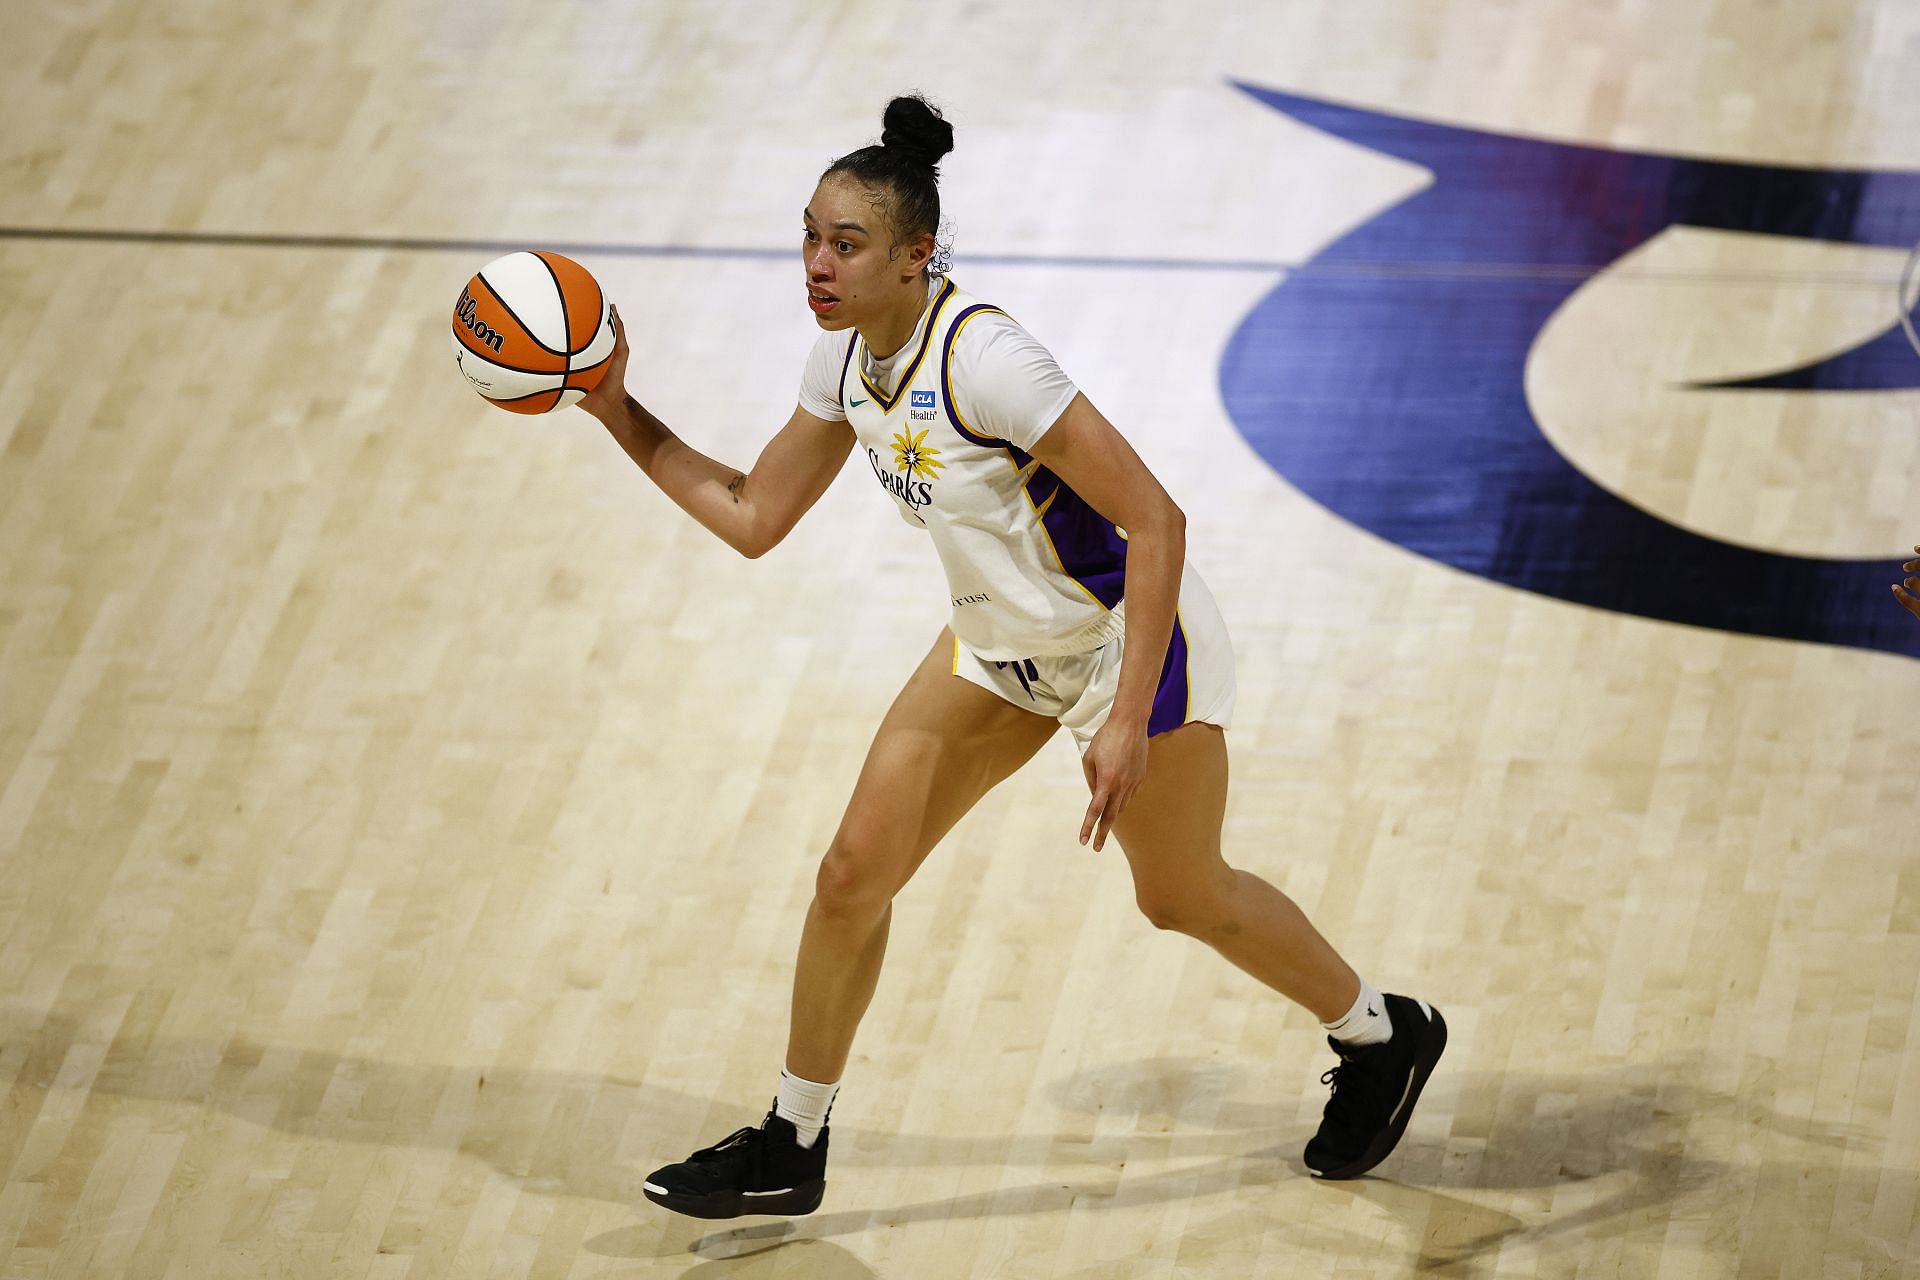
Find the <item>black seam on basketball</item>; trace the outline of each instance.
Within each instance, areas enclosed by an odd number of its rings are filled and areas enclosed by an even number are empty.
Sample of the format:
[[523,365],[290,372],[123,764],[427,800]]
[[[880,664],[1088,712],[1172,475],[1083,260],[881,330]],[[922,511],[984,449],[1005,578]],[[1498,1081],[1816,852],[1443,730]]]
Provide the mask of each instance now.
[[604,367],[611,362],[613,355],[611,350],[606,356],[590,365],[576,368],[570,368],[566,371],[569,376],[579,373],[586,373]]
[[550,388],[514,397],[485,397],[493,403],[502,405],[518,403],[543,395],[555,395],[556,397],[565,390],[579,388],[568,388],[564,387]]
[[455,338],[467,352],[501,369],[531,375],[555,375],[564,376],[569,370],[535,369],[522,367],[504,362],[489,348],[484,349],[475,346],[470,334],[463,326],[453,330]]
[[571,324],[564,287],[558,278],[557,273],[542,253],[535,251],[532,255],[546,268],[555,287],[562,311],[563,335],[566,346],[567,358],[570,363],[574,349],[571,339]]
[[[484,271],[473,278],[480,282],[521,329],[538,347],[565,360],[569,358],[568,352],[555,350],[540,340],[530,327],[512,308],[484,276]],[[564,298],[562,304],[564,312]]]
[[[589,349],[597,338],[601,329],[608,327],[610,319],[608,303],[603,289],[591,272],[587,272],[588,280],[593,284],[595,291],[595,303],[591,311],[598,319],[592,335],[576,355]],[[562,297],[563,309],[565,305],[565,296],[563,291]],[[611,360],[611,352],[607,358]],[[569,360],[573,358],[570,353]]]
[[[583,349],[569,356],[569,373],[574,373],[600,367],[610,362],[612,358],[611,348],[604,357],[590,365],[584,366],[573,366],[571,361],[585,354],[588,348]],[[605,327],[605,319],[603,315],[602,327]]]
[[610,356],[600,362],[582,369],[570,371],[566,374],[562,389],[574,389],[584,391],[591,391],[593,386],[578,386],[574,384],[573,379],[578,376],[590,374],[608,364],[612,357]]

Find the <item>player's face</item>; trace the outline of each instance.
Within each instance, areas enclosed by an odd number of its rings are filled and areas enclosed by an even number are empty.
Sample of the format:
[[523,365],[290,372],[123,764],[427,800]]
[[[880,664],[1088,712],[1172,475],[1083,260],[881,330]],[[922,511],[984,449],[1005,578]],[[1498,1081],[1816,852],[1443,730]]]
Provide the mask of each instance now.
[[917,255],[895,248],[882,197],[866,185],[839,174],[821,181],[803,214],[803,258],[807,276],[808,304],[822,330],[837,331],[889,316],[917,291],[924,298]]

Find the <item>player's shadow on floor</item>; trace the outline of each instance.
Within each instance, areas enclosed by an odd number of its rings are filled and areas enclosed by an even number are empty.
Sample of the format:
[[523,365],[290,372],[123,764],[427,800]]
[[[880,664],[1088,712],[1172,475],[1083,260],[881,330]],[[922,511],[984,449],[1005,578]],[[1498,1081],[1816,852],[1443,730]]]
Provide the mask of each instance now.
[[[296,1136],[336,1142],[455,1149],[524,1182],[526,1190],[638,1205],[644,1173],[619,1147],[625,1133],[683,1133],[689,1115],[707,1115],[713,1099],[599,1074],[400,1063],[247,1039],[169,1038],[131,1018],[104,1034],[62,1017],[0,1007],[0,1043],[15,1064],[14,1090],[69,1088],[172,1106],[212,1110]],[[1521,1232],[1540,1238],[1596,1228],[1653,1206],[1688,1201],[1691,1214],[1709,1213],[1732,1181],[1725,1165],[1690,1152],[1688,1138],[1706,1124],[1765,1130],[1837,1152],[1851,1136],[1694,1083],[1700,1072],[1690,1062],[1668,1060],[1579,1074],[1437,1073],[1423,1112],[1452,1113],[1463,1136],[1439,1138],[1419,1120],[1380,1177],[1319,1189],[1368,1199],[1401,1222],[1417,1242],[1422,1269],[1439,1274],[1472,1275],[1475,1260]],[[1046,1087],[1061,1117],[1053,1132],[959,1135],[835,1128],[836,1164],[847,1171],[975,1165],[1038,1174],[987,1192],[813,1215],[801,1221],[795,1242],[918,1222],[1127,1208],[1181,1200],[1197,1201],[1304,1177],[1297,1152],[1307,1136],[1298,1096],[1258,1096],[1246,1070],[1213,1061],[1146,1059],[1081,1070]],[[1475,1190],[1552,1189],[1596,1179],[1612,1182],[1586,1207],[1536,1226],[1470,1202]],[[601,1243],[612,1256],[676,1253],[690,1237],[703,1258],[750,1238],[678,1218],[607,1234]],[[1263,1210],[1252,1202],[1231,1208],[1251,1218]],[[1484,1117],[1459,1103],[1485,1099]],[[1765,1170],[1743,1169],[1747,1186]],[[98,1061],[90,1076],[72,1064]]]
[[[1677,1212],[1695,1220],[1737,1220],[1754,1188],[1780,1161],[1736,1168],[1700,1152],[1703,1145],[1725,1150],[1764,1132],[1775,1150],[1787,1139],[1798,1148],[1788,1158],[1796,1172],[1839,1165],[1845,1152],[1868,1134],[1781,1113],[1767,1103],[1700,1086],[1701,1065],[1692,1059],[1670,1058],[1576,1073],[1441,1071],[1436,1073],[1406,1138],[1378,1174],[1349,1182],[1316,1184],[1316,1193],[1363,1199],[1398,1221],[1415,1249],[1417,1274],[1472,1276],[1481,1260],[1518,1236],[1536,1250],[1602,1233],[1614,1242],[1640,1235],[1655,1250]],[[1136,1128],[1173,1124],[1196,1096],[1219,1095],[1213,1123],[1221,1132],[1272,1132],[1297,1114],[1297,1102],[1242,1101],[1234,1096],[1235,1070],[1213,1063],[1150,1060],[1079,1072],[1057,1083],[1049,1093],[1064,1109],[1125,1107],[1137,1112]],[[1473,1199],[1474,1193],[1548,1190],[1591,1183],[1583,1203],[1534,1224]],[[1247,1177],[1243,1182],[1277,1181],[1306,1173],[1295,1148],[1272,1151],[1271,1178]],[[1436,1114],[1453,1117],[1449,1136],[1421,1121]]]
[[[1577,1074],[1461,1073],[1437,1077],[1428,1098],[1470,1131],[1482,1128],[1478,1118],[1462,1119],[1460,1099],[1491,1099],[1483,1137],[1441,1137],[1417,1122],[1380,1174],[1351,1182],[1316,1184],[1315,1194],[1366,1199],[1401,1224],[1415,1274],[1467,1277],[1480,1274],[1482,1260],[1519,1236],[1538,1250],[1600,1234],[1616,1240],[1639,1229],[1655,1247],[1678,1210],[1692,1217],[1735,1211],[1760,1170],[1736,1171],[1725,1163],[1689,1151],[1689,1140],[1711,1129],[1761,1131],[1800,1140],[1837,1164],[1852,1135],[1844,1130],[1784,1115],[1768,1106],[1696,1085],[1697,1065],[1671,1059]],[[1275,1185],[1306,1176],[1298,1154],[1305,1132],[1278,1146],[1252,1147],[1253,1136],[1297,1128],[1298,1104],[1236,1098],[1239,1071],[1213,1062],[1152,1059],[1088,1069],[1058,1081],[1046,1092],[1065,1111],[1097,1111],[1105,1127],[1134,1130],[1100,1150],[1070,1124],[1045,1142],[1050,1155],[1014,1163],[1060,1166],[1057,1177],[957,1197],[815,1215],[796,1223],[798,1238],[818,1238],[926,1221],[1140,1207],[1180,1199],[1199,1203],[1248,1187]],[[1551,1189],[1590,1182],[1596,1185],[1586,1205],[1535,1224],[1472,1199],[1474,1193]],[[1240,1203],[1228,1207],[1208,1231],[1218,1237],[1258,1237],[1262,1206]],[[692,1245],[701,1254],[733,1248],[761,1227],[713,1231]],[[1126,1168],[1089,1177],[1086,1160],[1123,1159]],[[937,1140],[898,1135],[893,1147],[944,1146]],[[1203,1129],[1182,1118],[1212,1111],[1212,1125]],[[1016,1138],[980,1147],[998,1150],[1034,1140]],[[1377,1241],[1355,1240],[1360,1255],[1378,1251]],[[930,1148],[925,1163],[945,1162]],[[923,1163],[880,1157],[883,1164]]]

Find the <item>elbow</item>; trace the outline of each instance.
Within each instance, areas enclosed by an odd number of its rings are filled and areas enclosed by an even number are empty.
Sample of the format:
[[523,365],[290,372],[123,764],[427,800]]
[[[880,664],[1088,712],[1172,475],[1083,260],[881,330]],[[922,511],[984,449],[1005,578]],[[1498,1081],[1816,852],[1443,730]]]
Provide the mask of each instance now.
[[1155,512],[1151,527],[1154,531],[1178,545],[1184,547],[1187,520],[1184,511],[1176,504],[1169,499],[1162,507]]
[[749,528],[730,541],[730,545],[746,559],[757,560],[773,549],[783,539],[784,533],[767,531],[756,528]]
[[1157,546],[1168,547],[1184,554],[1186,522],[1185,513],[1169,499],[1164,503],[1136,513],[1137,519],[1124,524],[1116,523],[1122,535],[1131,542],[1149,542]]

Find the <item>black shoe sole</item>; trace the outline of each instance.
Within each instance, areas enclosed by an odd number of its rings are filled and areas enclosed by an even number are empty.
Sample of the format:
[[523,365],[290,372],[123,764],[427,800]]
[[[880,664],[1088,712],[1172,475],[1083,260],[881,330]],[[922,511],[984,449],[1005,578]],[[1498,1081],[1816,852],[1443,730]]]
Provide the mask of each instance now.
[[702,1196],[680,1194],[657,1190],[650,1185],[642,1187],[647,1200],[677,1213],[704,1219],[727,1219],[748,1215],[800,1216],[813,1212],[820,1204],[824,1194],[825,1180],[821,1178],[799,1184],[790,1189],[767,1193],[751,1193],[734,1190],[719,1191]]
[[1328,1181],[1347,1180],[1361,1176],[1383,1161],[1394,1149],[1404,1133],[1414,1108],[1447,1043],[1447,1026],[1438,1009],[1430,1009],[1431,1018],[1421,1040],[1408,1087],[1388,1126],[1379,1133],[1359,1158],[1342,1167],[1326,1171],[1310,1170],[1315,1178]]

